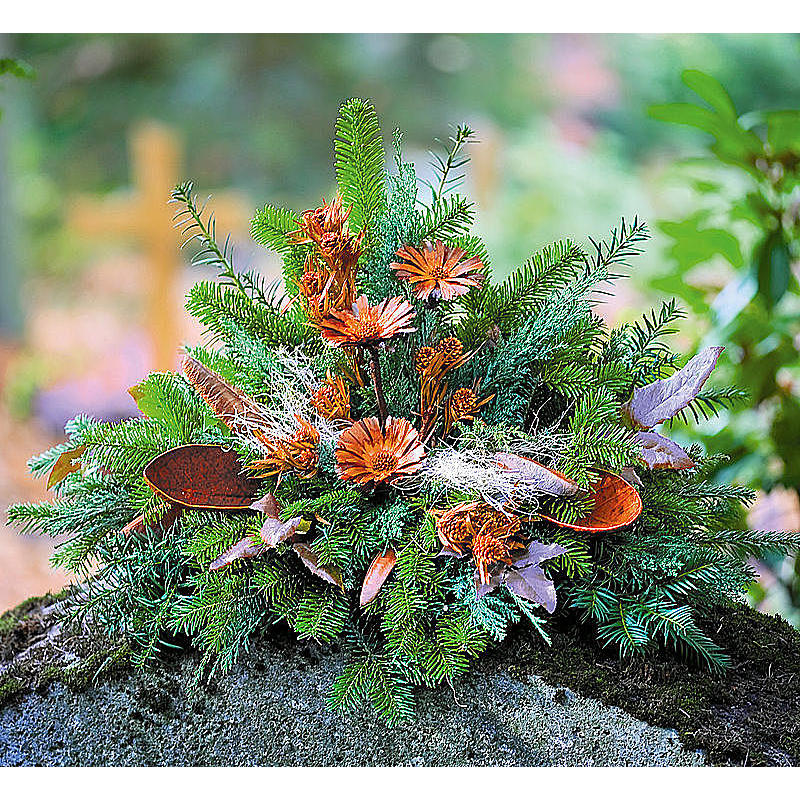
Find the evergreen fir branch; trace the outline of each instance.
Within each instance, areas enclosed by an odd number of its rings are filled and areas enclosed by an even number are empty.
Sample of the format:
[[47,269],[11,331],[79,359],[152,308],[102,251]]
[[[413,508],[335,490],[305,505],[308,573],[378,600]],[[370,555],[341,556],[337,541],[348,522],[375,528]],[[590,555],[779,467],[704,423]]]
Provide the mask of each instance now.
[[415,228],[414,237],[417,242],[431,241],[437,239],[453,239],[467,234],[474,221],[474,204],[466,198],[459,195],[448,196],[437,198],[419,215]]
[[425,181],[431,192],[431,205],[433,205],[447,193],[459,188],[465,178],[465,173],[464,169],[470,160],[469,155],[463,153],[465,146],[478,141],[473,130],[467,125],[463,124],[456,127],[453,134],[448,139],[449,144],[445,144],[438,139],[434,140],[443,152],[439,153],[433,151],[429,151],[432,160],[431,165],[438,178],[437,184]]
[[284,256],[293,249],[291,234],[299,230],[299,219],[294,212],[267,204],[263,209],[258,209],[251,223],[251,234],[253,239],[264,246]]
[[602,280],[610,280],[620,276],[609,271],[612,267],[619,266],[628,267],[630,259],[642,253],[639,246],[649,239],[650,235],[646,224],[634,216],[633,224],[628,224],[623,217],[618,228],[612,229],[610,241],[596,241],[589,236],[589,240],[595,251],[592,260],[592,271],[600,276]]
[[748,400],[749,396],[747,391],[733,386],[723,387],[704,387],[692,401],[672,419],[680,419],[684,424],[688,424],[688,418],[690,414],[696,424],[704,419],[710,419],[718,415],[721,410],[728,410]]
[[193,242],[197,242],[198,250],[192,258],[193,266],[211,266],[217,269],[224,284],[232,286],[247,296],[260,296],[261,286],[252,275],[247,277],[248,289],[233,267],[233,248],[229,234],[221,249],[216,240],[216,220],[213,212],[206,213],[208,199],[202,206],[198,206],[198,201],[193,182],[189,181],[179,185],[172,191],[170,202],[183,206],[174,216],[175,225],[180,231],[184,239],[181,249]]
[[336,175],[340,193],[346,206],[352,206],[349,220],[354,232],[365,230],[370,241],[375,227],[386,206],[385,171],[385,156],[380,128],[376,112],[371,103],[354,97],[341,106],[336,125],[335,156],[336,160]]

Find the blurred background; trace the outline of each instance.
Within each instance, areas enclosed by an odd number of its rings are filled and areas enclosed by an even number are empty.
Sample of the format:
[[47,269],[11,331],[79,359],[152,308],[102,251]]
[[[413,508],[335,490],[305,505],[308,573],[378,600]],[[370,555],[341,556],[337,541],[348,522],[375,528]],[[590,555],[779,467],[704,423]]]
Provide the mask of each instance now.
[[[201,334],[182,310],[182,295],[199,275],[180,253],[166,200],[173,183],[190,177],[217,210],[219,231],[232,232],[238,263],[278,275],[277,264],[248,240],[252,210],[267,202],[303,210],[334,193],[331,134],[338,104],[354,94],[373,99],[388,137],[395,127],[405,131],[405,149],[424,179],[434,139],[446,140],[454,123],[466,122],[478,131],[466,190],[478,203],[477,223],[501,275],[556,237],[601,238],[624,216],[646,218],[654,240],[601,308],[609,322],[627,322],[672,295],[688,313],[674,344],[688,354],[707,342],[727,345],[715,380],[742,385],[751,399],[696,427],[708,449],[732,454],[717,478],[757,487],[760,496],[747,521],[755,528],[800,528],[800,288],[800,37],[796,35],[460,35],[446,34],[252,35],[0,35],[0,510],[13,501],[44,499],[46,487],[26,475],[26,459],[63,438],[63,423],[82,410],[111,421],[137,413],[126,390],[149,370],[171,368],[179,345]],[[47,559],[55,543],[18,535],[0,514],[0,609],[62,585],[66,577],[50,570]],[[761,575],[752,603],[800,623],[800,560],[778,558],[757,566]],[[672,435],[690,441],[679,425]]]

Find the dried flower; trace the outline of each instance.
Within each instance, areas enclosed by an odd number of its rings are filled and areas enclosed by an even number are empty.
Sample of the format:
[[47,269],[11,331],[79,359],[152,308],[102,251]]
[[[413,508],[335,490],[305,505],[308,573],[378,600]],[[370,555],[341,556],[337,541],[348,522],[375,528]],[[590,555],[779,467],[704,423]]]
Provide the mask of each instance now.
[[484,266],[479,257],[475,256],[462,260],[466,253],[463,248],[447,246],[441,240],[434,243],[425,243],[421,249],[408,245],[401,247],[395,255],[402,261],[390,263],[397,276],[409,280],[418,298],[424,300],[429,298],[449,300],[465,294],[473,287],[480,286],[484,279],[483,271]]
[[510,565],[512,560],[511,549],[513,542],[509,542],[509,536],[500,536],[493,533],[483,533],[473,537],[472,548],[472,554],[482,583],[486,585],[489,581],[489,571],[491,567],[501,564]]
[[465,502],[445,511],[433,511],[437,526],[437,535],[446,549],[462,556],[471,551],[482,582],[487,584],[491,568],[496,565],[511,563],[512,553],[524,546],[519,538],[521,526],[519,518],[513,515],[508,515],[499,510],[480,502]]
[[402,333],[409,333],[417,330],[410,325],[416,313],[408,302],[399,298],[390,298],[382,301],[375,306],[370,306],[365,295],[361,295],[352,306],[352,311],[346,310],[341,311],[333,310],[319,323],[323,337],[336,346],[350,346],[354,345],[373,346]]
[[445,411],[444,435],[448,434],[454,425],[459,422],[472,421],[477,411],[495,396],[491,395],[480,399],[475,390],[468,388],[460,388],[453,393],[448,402]]
[[350,420],[350,407],[349,390],[341,376],[335,376],[328,370],[324,381],[317,390],[311,400],[311,404],[324,419],[331,420]]
[[445,338],[438,342],[435,348],[436,352],[442,354],[445,369],[450,369],[457,365],[463,356],[464,350],[463,345],[459,339],[451,336]]
[[261,478],[273,475],[281,475],[285,472],[293,472],[302,478],[311,478],[316,475],[318,463],[318,447],[320,439],[319,432],[309,423],[295,414],[298,428],[289,439],[272,438],[262,431],[256,431],[255,436],[265,447],[267,454],[264,458],[252,463],[248,468],[260,473],[255,476]]
[[306,263],[301,277],[298,283],[299,293],[308,300],[314,301],[318,300],[322,295],[327,279],[326,275],[322,271],[315,269],[311,258]]
[[372,417],[356,422],[341,434],[336,447],[336,460],[340,478],[364,484],[374,481],[392,483],[399,479],[417,472],[426,453],[417,431],[407,420],[388,417],[382,431],[377,418]]
[[419,349],[415,356],[415,368],[418,373],[422,374],[426,372],[436,354],[434,348],[426,346]]

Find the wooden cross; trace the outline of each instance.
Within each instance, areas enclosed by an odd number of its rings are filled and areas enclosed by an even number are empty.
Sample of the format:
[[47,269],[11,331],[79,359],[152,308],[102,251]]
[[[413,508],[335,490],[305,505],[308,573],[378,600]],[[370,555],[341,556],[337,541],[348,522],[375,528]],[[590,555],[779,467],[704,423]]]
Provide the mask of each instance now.
[[[181,144],[175,132],[160,123],[150,121],[137,124],[131,131],[129,146],[133,188],[122,195],[109,196],[99,201],[89,197],[77,197],[72,200],[68,213],[69,224],[81,235],[88,236],[133,238],[141,244],[147,258],[147,271],[145,278],[146,325],[152,341],[153,369],[163,371],[175,368],[180,343],[179,320],[179,298],[180,276],[183,265],[180,248],[181,236],[174,226],[173,217],[178,208],[167,203],[172,188],[181,180]],[[220,230],[238,232],[245,230],[250,216],[250,207],[240,194],[215,195],[211,204]]]

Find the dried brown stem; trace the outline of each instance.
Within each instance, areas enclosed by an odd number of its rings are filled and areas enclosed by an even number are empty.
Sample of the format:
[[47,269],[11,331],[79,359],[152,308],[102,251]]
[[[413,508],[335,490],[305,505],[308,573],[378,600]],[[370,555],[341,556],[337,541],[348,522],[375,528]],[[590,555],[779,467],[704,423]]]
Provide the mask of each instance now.
[[370,355],[372,379],[374,389],[378,406],[378,417],[381,429],[383,432],[387,417],[387,408],[383,390],[378,351],[377,345],[369,348]]

